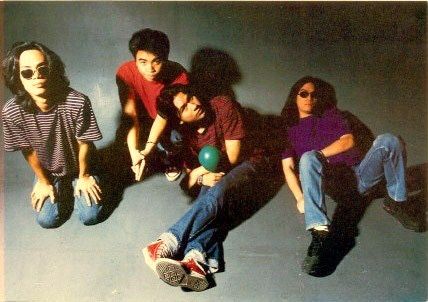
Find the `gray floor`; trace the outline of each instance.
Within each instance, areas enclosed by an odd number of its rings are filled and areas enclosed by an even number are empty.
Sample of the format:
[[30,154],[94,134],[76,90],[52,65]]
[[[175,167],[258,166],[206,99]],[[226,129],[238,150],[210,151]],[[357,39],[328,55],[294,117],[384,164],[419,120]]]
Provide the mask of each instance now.
[[[250,219],[241,224],[230,233],[225,243],[226,271],[215,276],[217,286],[200,293],[187,293],[163,283],[144,263],[141,248],[154,239],[183,213],[189,206],[176,183],[171,184],[158,174],[146,181],[127,188],[122,202],[110,218],[102,224],[85,228],[75,215],[58,230],[44,230],[37,225],[28,198],[33,177],[19,153],[6,154],[5,169],[7,177],[5,181],[6,212],[5,235],[5,273],[6,301],[223,301],[427,301],[427,233],[416,233],[406,230],[382,209],[379,199],[370,206],[360,224],[360,233],[356,246],[341,263],[333,275],[323,278],[314,278],[302,273],[299,267],[310,240],[309,234],[304,231],[303,216],[297,214],[289,191],[283,186],[276,196]],[[330,213],[335,205],[329,202]]]
[[[422,2],[338,2],[325,4],[314,2],[247,2],[102,1],[36,2],[6,1],[0,8],[0,40],[4,40],[4,51],[17,41],[31,40],[40,41],[59,54],[65,64],[72,87],[88,95],[104,137],[102,143],[107,144],[113,140],[120,110],[114,74],[121,63],[132,58],[127,48],[130,35],[140,28],[148,27],[166,32],[172,41],[170,58],[190,70],[192,58],[200,47],[210,47],[227,52],[238,65],[243,79],[233,87],[238,101],[261,114],[279,114],[292,84],[303,75],[318,76],[331,83],[336,89],[340,108],[354,113],[377,134],[389,132],[403,136],[407,142],[409,165],[427,163],[426,42],[426,4]],[[405,229],[383,210],[379,199],[371,205],[360,224],[360,233],[357,244],[331,276],[319,279],[304,275],[299,268],[311,238],[304,230],[303,217],[297,213],[291,193],[284,186],[267,205],[230,233],[225,243],[226,271],[216,275],[217,286],[202,293],[186,293],[165,284],[154,275],[144,263],[140,248],[153,240],[187,210],[188,204],[177,185],[168,183],[163,177],[157,176],[127,189],[122,202],[110,218],[99,226],[83,227],[75,215],[58,230],[44,230],[36,224],[29,200],[33,176],[20,153],[5,154],[4,174],[5,204],[5,214],[0,204],[0,231],[3,214],[5,218],[5,297],[7,301],[40,301],[55,302],[68,301],[285,301],[427,301],[427,233],[414,233]],[[0,93],[4,102],[11,94],[0,84]],[[331,214],[335,203],[329,202]]]

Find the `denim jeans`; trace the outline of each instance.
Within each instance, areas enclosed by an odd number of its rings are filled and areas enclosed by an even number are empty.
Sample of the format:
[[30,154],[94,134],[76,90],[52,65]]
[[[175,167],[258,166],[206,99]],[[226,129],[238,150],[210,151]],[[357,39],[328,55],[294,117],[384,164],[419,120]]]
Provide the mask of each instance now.
[[161,153],[165,155],[164,162],[167,165],[174,165],[178,164],[179,158],[179,154],[182,150],[182,135],[176,130],[172,129],[168,138],[166,136],[162,136],[160,142],[156,146]]
[[191,208],[167,231],[174,235],[178,241],[179,249],[185,254],[192,250],[197,250],[206,256],[208,260],[213,259],[218,263],[222,254],[221,245],[225,235],[221,233],[225,231],[222,227],[222,222],[216,220],[220,214],[224,204],[225,195],[229,189],[240,187],[253,176],[255,169],[252,163],[247,161],[240,164],[234,168],[221,179],[215,186],[211,187],[203,186],[197,198]]
[[[393,200],[401,202],[406,200],[407,196],[405,178],[406,159],[404,146],[397,137],[390,134],[381,134],[375,140],[372,146],[360,163],[353,167],[359,193],[363,194],[380,182],[385,178],[388,194]],[[329,225],[330,221],[327,215],[325,201],[325,194],[323,186],[323,181],[324,173],[327,163],[320,157],[318,152],[314,151],[310,151],[303,154],[299,162],[300,179],[304,197],[305,205],[305,213],[306,229],[309,230],[317,226],[325,225]]]
[[[46,199],[41,209],[37,214],[36,220],[41,227],[46,228],[57,228],[70,218],[75,206],[77,208],[80,221],[85,225],[93,225],[99,223],[99,213],[102,208],[102,200],[97,204],[92,203],[91,206],[88,206],[85,198],[82,193],[81,196],[74,196],[74,188],[78,179],[66,177],[57,177],[52,180],[56,190],[56,194],[55,203],[51,203],[50,197]],[[93,176],[97,182],[99,185],[99,179],[97,176]]]

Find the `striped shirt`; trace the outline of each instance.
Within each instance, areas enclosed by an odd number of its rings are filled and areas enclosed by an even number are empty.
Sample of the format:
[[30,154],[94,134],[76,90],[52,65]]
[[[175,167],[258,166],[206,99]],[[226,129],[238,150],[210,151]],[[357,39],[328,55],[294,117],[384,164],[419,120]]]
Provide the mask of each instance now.
[[100,140],[102,136],[98,126],[88,97],[70,88],[70,90],[64,101],[57,104],[47,112],[27,113],[21,106],[16,103],[16,99],[13,98],[6,102],[2,112],[2,117],[4,133],[4,145],[6,151],[13,151],[31,149],[35,151],[40,162],[43,168],[50,172],[54,176],[76,175],[79,171],[78,150],[78,141],[88,142]]

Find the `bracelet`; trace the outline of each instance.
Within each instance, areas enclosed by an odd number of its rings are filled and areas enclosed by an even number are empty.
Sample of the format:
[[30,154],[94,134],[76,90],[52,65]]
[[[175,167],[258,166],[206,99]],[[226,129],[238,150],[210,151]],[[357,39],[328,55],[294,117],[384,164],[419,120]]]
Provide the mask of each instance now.
[[155,142],[147,141],[146,144],[157,144]]
[[200,186],[204,185],[203,184],[203,174],[201,175],[199,175],[197,179],[197,184]]
[[325,160],[328,164],[329,162],[329,160],[328,159],[321,150],[318,150],[317,153],[320,154],[324,161]]

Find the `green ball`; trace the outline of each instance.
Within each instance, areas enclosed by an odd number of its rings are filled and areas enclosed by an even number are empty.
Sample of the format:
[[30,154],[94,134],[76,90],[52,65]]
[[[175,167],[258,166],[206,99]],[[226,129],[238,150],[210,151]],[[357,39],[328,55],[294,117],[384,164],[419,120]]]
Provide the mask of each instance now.
[[221,154],[219,150],[215,147],[211,145],[205,145],[200,151],[198,156],[199,162],[204,168],[211,172],[215,172],[217,168],[217,166],[220,160]]

